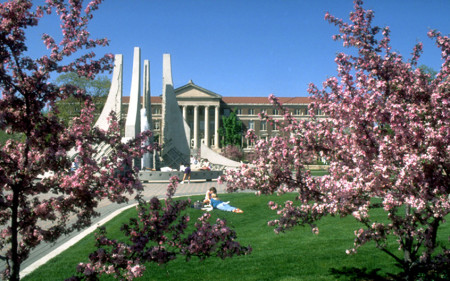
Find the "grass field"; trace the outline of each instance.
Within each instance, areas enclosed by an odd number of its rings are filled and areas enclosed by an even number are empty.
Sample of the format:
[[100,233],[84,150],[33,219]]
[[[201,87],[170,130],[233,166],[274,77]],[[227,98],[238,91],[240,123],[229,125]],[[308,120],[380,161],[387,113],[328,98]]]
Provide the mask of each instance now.
[[329,174],[327,170],[311,170],[311,175],[314,176],[321,176]]
[[[319,225],[320,235],[314,235],[309,228],[299,228],[285,233],[275,234],[272,227],[267,226],[267,220],[277,217],[275,213],[267,207],[268,200],[281,201],[294,198],[289,194],[281,197],[273,196],[264,196],[258,197],[250,193],[241,194],[224,194],[220,196],[223,201],[230,201],[234,205],[244,210],[245,214],[236,214],[215,210],[211,211],[213,222],[218,217],[227,220],[228,224],[236,230],[240,242],[244,245],[250,245],[254,251],[249,255],[222,260],[218,258],[212,258],[202,261],[195,258],[188,262],[182,257],[163,266],[148,264],[145,276],[139,280],[258,280],[278,280],[282,281],[301,280],[336,280],[336,277],[330,274],[330,268],[341,269],[345,267],[354,267],[371,269],[380,268],[382,272],[397,272],[393,260],[370,244],[361,248],[357,255],[346,255],[344,251],[353,245],[353,230],[360,226],[354,219],[330,217],[323,219]],[[22,280],[62,280],[73,275],[79,262],[87,261],[88,253],[92,252],[94,243],[93,235],[90,235]],[[135,212],[134,208],[123,213],[106,225],[108,232],[112,236],[120,237],[119,227],[127,218]],[[194,209],[188,209],[192,219],[201,215],[202,211]],[[378,209],[372,214],[383,221],[384,215],[382,210]],[[450,228],[448,224],[440,231],[448,235]],[[200,199],[200,196],[191,196],[192,200]],[[115,280],[111,277],[106,277],[101,280]],[[392,244],[394,250],[397,245]]]

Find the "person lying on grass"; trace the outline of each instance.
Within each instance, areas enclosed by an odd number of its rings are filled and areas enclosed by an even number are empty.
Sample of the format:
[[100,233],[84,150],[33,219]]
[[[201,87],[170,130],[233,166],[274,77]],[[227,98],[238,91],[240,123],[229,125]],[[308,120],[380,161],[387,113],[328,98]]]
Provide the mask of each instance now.
[[237,213],[242,213],[244,212],[240,209],[229,205],[229,202],[224,202],[220,200],[217,196],[217,191],[215,187],[211,187],[206,193],[205,197],[204,204],[211,204],[213,208],[219,209],[220,210],[232,212]]

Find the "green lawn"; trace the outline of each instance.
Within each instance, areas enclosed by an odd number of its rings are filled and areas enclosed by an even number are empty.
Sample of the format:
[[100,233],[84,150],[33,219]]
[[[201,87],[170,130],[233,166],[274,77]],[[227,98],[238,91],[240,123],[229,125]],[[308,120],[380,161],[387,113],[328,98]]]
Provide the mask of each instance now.
[[[227,220],[228,224],[236,230],[240,242],[245,245],[251,245],[253,252],[249,255],[222,260],[217,258],[212,258],[202,261],[195,258],[188,262],[181,257],[164,266],[148,265],[145,276],[141,280],[247,280],[336,280],[336,276],[330,275],[330,268],[357,267],[370,269],[381,268],[381,272],[396,272],[396,268],[391,258],[381,252],[372,245],[368,245],[362,248],[357,255],[346,255],[344,251],[353,245],[353,230],[358,227],[358,223],[352,218],[325,218],[319,223],[320,235],[314,235],[309,228],[300,228],[281,234],[275,234],[272,227],[267,226],[267,220],[276,216],[267,206],[268,200],[279,201],[292,199],[293,195],[275,196],[264,196],[258,197],[250,193],[241,194],[224,194],[220,196],[223,201],[231,201],[233,205],[244,210],[245,214],[236,214],[215,210],[211,212],[213,221],[218,217]],[[22,280],[61,280],[69,277],[75,273],[76,265],[82,261],[86,261],[88,253],[93,250],[94,239],[92,235],[87,237]],[[135,208],[122,214],[106,225],[108,232],[112,235],[120,235],[119,227]],[[192,218],[200,216],[202,211],[193,209],[187,210]],[[375,210],[373,214],[383,220],[383,210]],[[450,229],[447,223],[440,233],[449,233]],[[193,201],[199,199],[203,196],[192,196]],[[115,280],[107,277],[101,280]]]
[[320,176],[327,175],[329,174],[328,170],[311,170],[311,175],[314,176]]

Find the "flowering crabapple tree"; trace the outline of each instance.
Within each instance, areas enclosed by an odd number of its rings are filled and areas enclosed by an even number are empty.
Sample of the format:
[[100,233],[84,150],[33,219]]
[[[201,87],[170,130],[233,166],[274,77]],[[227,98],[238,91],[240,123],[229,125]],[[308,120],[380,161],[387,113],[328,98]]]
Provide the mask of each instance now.
[[[108,45],[107,39],[91,39],[86,27],[94,12],[102,1],[96,0],[85,4],[80,0],[63,1],[59,0],[48,0],[40,6],[33,6],[32,2],[24,0],[12,0],[0,2],[0,92],[0,130],[19,137],[10,139],[0,146],[0,214],[1,234],[0,238],[1,258],[6,262],[3,279],[18,280],[22,262],[29,256],[30,251],[42,242],[53,242],[60,236],[85,227],[91,224],[91,218],[100,215],[95,210],[100,200],[105,199],[120,203],[128,200],[126,194],[143,189],[133,170],[120,172],[124,165],[131,165],[131,159],[139,156],[151,147],[141,147],[141,143],[152,135],[147,131],[129,143],[122,143],[118,121],[112,117],[110,128],[106,131],[93,127],[93,107],[90,97],[81,89],[69,84],[57,85],[51,82],[51,75],[73,72],[82,77],[94,79],[98,72],[111,69],[112,54],[97,59],[91,48]],[[50,52],[37,59],[31,58],[27,53],[26,31],[37,25],[43,16],[55,13],[60,18],[62,34],[55,36],[44,34],[41,39]],[[84,100],[86,106],[67,128],[58,116],[58,103],[73,97]],[[96,153],[95,147],[100,144],[110,145],[111,154],[98,162],[93,160]],[[70,170],[73,154],[77,155],[78,167],[74,171]],[[119,172],[120,176],[113,176]],[[56,42],[57,37],[62,39]]]
[[[254,135],[257,158],[251,166],[246,165],[223,176],[229,191],[248,188],[254,189],[263,194],[295,192],[295,200],[283,204],[269,203],[270,207],[278,212],[279,218],[268,223],[276,227],[275,232],[287,230],[297,225],[309,225],[315,233],[319,232],[315,222],[327,215],[340,216],[352,216],[361,223],[361,228],[355,230],[354,246],[347,253],[356,253],[358,248],[371,241],[382,251],[391,257],[402,270],[396,278],[407,280],[429,279],[442,280],[449,278],[450,254],[448,233],[439,233],[450,210],[450,112],[449,108],[450,88],[450,38],[436,31],[429,31],[428,36],[434,40],[441,51],[442,67],[433,79],[416,65],[423,48],[419,43],[414,48],[411,59],[407,61],[390,46],[389,27],[381,28],[372,26],[373,12],[362,8],[362,1],[355,1],[355,8],[348,23],[327,13],[325,19],[339,28],[340,34],[335,35],[333,39],[342,41],[344,46],[356,50],[352,54],[338,53],[336,59],[338,75],[325,81],[321,90],[311,83],[309,89],[313,102],[310,106],[310,120],[295,120],[273,95],[268,99],[284,113],[284,120],[279,122],[281,135],[267,140],[256,140]],[[329,175],[314,178],[303,164],[323,156],[329,164]],[[369,210],[381,206],[387,215],[386,220],[377,220]],[[388,242],[391,237],[395,238],[398,248]],[[275,123],[269,116],[262,114],[262,118]],[[318,110],[327,118],[322,118],[317,115]]]
[[173,199],[179,179],[175,176],[170,179],[165,202],[161,203],[158,198],[154,197],[147,203],[138,204],[138,218],[131,218],[128,224],[124,224],[121,229],[129,241],[120,241],[107,238],[105,229],[101,229],[96,235],[96,245],[98,249],[89,256],[90,263],[80,263],[77,268],[78,274],[68,279],[72,281],[81,280],[99,280],[100,275],[107,274],[113,275],[115,279],[126,280],[131,280],[137,277],[141,277],[146,269],[145,264],[151,263],[164,264],[174,259],[180,255],[185,256],[188,261],[192,257],[203,259],[212,256],[223,258],[251,253],[251,248],[242,246],[235,241],[236,233],[227,226],[225,221],[218,219],[212,226],[208,221],[210,215],[206,213],[199,217],[192,232],[188,234],[186,232],[190,219],[188,215],[181,213],[191,204],[190,200],[177,200]]
[[222,151],[221,155],[223,155],[223,156],[233,160],[236,161],[241,161],[243,157],[243,153],[241,148],[237,146],[233,145],[228,145],[223,148],[222,147]]

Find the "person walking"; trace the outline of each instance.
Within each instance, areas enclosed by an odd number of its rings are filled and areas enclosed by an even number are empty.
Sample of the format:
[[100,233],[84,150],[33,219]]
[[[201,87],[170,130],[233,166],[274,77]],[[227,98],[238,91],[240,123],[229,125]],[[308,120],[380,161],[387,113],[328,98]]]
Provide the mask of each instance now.
[[190,185],[191,172],[190,165],[188,164],[185,169],[184,172],[183,180],[182,180],[181,184],[185,184],[184,183],[186,179],[187,178],[188,178],[188,182]]

